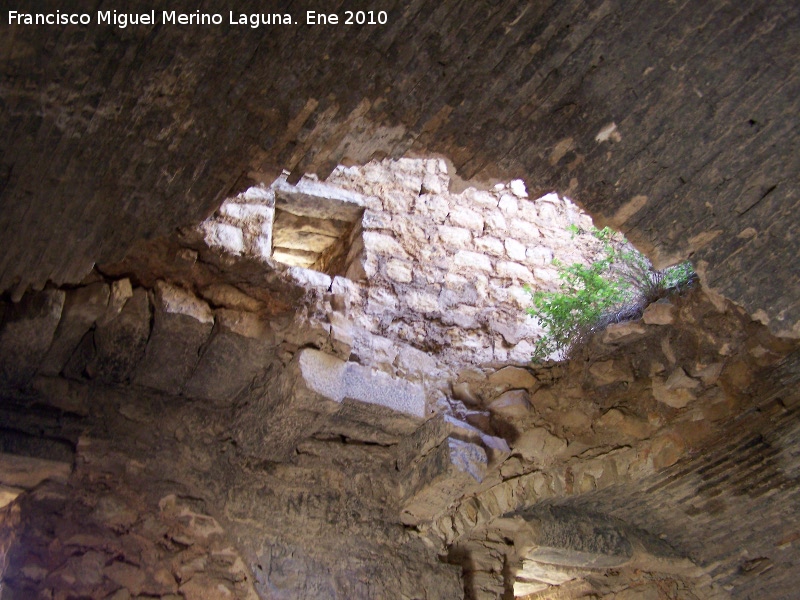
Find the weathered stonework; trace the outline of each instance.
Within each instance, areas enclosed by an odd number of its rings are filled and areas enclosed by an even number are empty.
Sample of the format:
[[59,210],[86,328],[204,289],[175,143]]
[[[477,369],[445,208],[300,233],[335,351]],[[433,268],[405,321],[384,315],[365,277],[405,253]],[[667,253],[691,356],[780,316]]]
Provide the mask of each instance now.
[[[7,599],[406,598],[551,598],[651,599],[786,598],[796,595],[798,476],[798,338],[797,197],[798,7],[787,0],[726,3],[597,1],[560,3],[478,2],[388,4],[386,26],[177,27],[0,26],[0,598]],[[567,364],[528,364],[536,329],[521,312],[528,302],[522,283],[549,290],[559,285],[551,261],[587,258],[564,227],[587,222],[563,196],[587,208],[597,223],[620,227],[661,266],[690,256],[700,273],[704,288],[648,307],[640,321],[610,325]],[[264,8],[246,0],[234,9],[255,12]],[[125,10],[150,10],[138,1]],[[175,10],[197,10],[178,0]]]

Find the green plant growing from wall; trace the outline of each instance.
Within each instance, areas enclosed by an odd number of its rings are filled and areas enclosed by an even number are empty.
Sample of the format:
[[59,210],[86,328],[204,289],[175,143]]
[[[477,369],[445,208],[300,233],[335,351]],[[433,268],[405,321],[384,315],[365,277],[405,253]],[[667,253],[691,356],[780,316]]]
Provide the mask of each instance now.
[[538,362],[555,355],[567,358],[595,332],[614,322],[620,322],[640,317],[647,305],[669,295],[690,287],[697,279],[690,262],[686,261],[662,270],[656,270],[645,256],[639,252],[619,233],[607,227],[601,230],[593,228],[587,233],[572,225],[567,228],[574,236],[588,233],[602,242],[602,250],[594,261],[587,265],[576,263],[569,265],[553,260],[559,272],[560,288],[558,292],[536,291],[525,285],[525,289],[532,297],[532,306],[527,309],[528,314],[537,318],[545,330],[545,334],[536,342],[532,359]]

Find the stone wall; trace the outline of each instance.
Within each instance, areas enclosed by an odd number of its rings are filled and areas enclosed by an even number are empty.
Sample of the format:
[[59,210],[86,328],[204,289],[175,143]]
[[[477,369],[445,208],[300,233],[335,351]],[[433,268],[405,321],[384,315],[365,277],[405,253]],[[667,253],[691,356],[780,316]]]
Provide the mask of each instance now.
[[[328,272],[332,293],[347,305],[345,313],[355,350],[367,361],[381,362],[370,350],[381,343],[375,336],[408,344],[445,364],[528,363],[541,328],[525,312],[532,300],[522,286],[553,291],[558,287],[557,271],[552,262],[554,257],[566,264],[591,261],[602,245],[588,236],[577,236],[566,229],[571,225],[588,232],[592,220],[570,201],[553,194],[530,200],[522,180],[496,185],[490,192],[469,188],[460,194],[449,193],[450,179],[443,159],[403,159],[370,163],[363,167],[337,167],[324,184],[308,177],[292,187],[282,178],[269,188],[256,188],[224,202],[218,212],[201,226],[206,243],[233,254],[246,254]],[[344,257],[337,273],[321,263],[321,244]],[[283,211],[294,216],[290,226],[273,220],[276,195],[283,198]],[[355,230],[335,225],[357,215]],[[328,278],[305,274],[324,288]],[[285,245],[269,247],[269,236]],[[286,255],[288,243],[294,255]]]
[[[651,305],[640,321],[610,326],[570,363],[537,368],[440,361],[394,337],[347,338],[342,332],[358,330],[344,316],[368,320],[333,284],[347,280],[207,247],[204,228],[138,248],[124,262],[106,266],[78,288],[50,289],[2,305],[3,378],[0,486],[9,502],[2,519],[14,525],[14,537],[5,540],[8,589],[63,594],[205,598],[200,590],[217,589],[227,597],[335,598],[433,595],[438,598],[491,598],[513,593],[553,598],[581,593],[608,599],[637,590],[665,598],[717,598],[737,590],[765,589],[780,598],[799,560],[786,541],[782,495],[795,494],[792,417],[797,350],[738,309],[695,290],[691,296]],[[722,504],[712,500],[726,491],[739,463],[784,465],[767,472],[747,468]],[[377,286],[392,286],[380,254],[359,257],[367,269],[374,260]],[[760,516],[759,535],[751,539],[739,524],[743,513]],[[696,540],[733,530],[730,543],[707,546]],[[20,464],[35,464],[39,478],[19,479]],[[426,313],[406,311],[405,318],[425,323]],[[739,460],[720,462],[731,447]],[[377,339],[385,353],[369,353]],[[742,548],[758,558],[741,560]],[[369,289],[370,280],[350,286]]]
[[[128,27],[30,27],[1,24],[4,60],[0,69],[0,168],[1,291],[14,289],[16,299],[31,285],[78,283],[95,264],[119,260],[133,243],[200,222],[226,198],[260,182],[269,185],[283,169],[290,170],[293,183],[309,172],[324,180],[337,164],[364,164],[374,157],[435,154],[448,158],[461,179],[489,183],[524,176],[536,195],[554,190],[580,203],[596,218],[622,229],[662,265],[693,255],[711,287],[756,313],[785,335],[798,335],[798,277],[783,261],[797,254],[797,131],[792,125],[798,99],[798,8],[793,0],[760,0],[748,3],[665,3],[661,0],[591,0],[540,4],[463,0],[444,6],[419,0],[387,3],[388,24],[368,27],[307,26],[260,28],[142,26]],[[257,13],[264,7],[249,1],[218,9]],[[153,6],[140,0],[125,9],[143,13]],[[308,6],[301,2],[289,9],[299,21]],[[192,3],[179,0],[172,10],[194,12]]]

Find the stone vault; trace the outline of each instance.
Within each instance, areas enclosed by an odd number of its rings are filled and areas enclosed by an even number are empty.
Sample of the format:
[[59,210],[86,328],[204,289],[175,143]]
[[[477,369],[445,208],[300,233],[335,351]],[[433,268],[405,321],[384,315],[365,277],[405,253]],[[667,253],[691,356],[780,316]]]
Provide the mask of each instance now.
[[[0,501],[1,598],[611,598],[784,598],[793,596],[798,562],[797,350],[798,324],[797,219],[798,8],[794,2],[427,2],[386,2],[387,25],[368,27],[160,27],[0,26]],[[537,327],[522,316],[521,282],[556,286],[552,259],[559,246],[586,258],[593,248],[572,246],[563,226],[588,223],[566,194],[598,222],[620,228],[660,266],[689,257],[701,273],[703,289],[651,306],[638,321],[608,327],[573,362],[535,367],[525,361]],[[258,2],[238,2],[236,10],[259,12]],[[150,10],[138,0],[124,10]]]

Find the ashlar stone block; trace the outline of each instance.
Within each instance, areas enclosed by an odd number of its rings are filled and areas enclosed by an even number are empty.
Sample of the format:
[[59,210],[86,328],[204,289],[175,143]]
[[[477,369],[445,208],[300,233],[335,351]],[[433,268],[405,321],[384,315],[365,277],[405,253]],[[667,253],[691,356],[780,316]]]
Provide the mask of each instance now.
[[215,312],[215,324],[204,351],[183,391],[184,395],[212,400],[216,403],[229,403],[261,372],[265,369],[273,351],[274,343],[273,337],[265,323],[252,313],[225,309],[221,309]]
[[186,291],[171,284],[160,281],[156,284],[155,297],[156,303],[153,331],[148,342],[145,356],[136,373],[134,383],[175,394],[179,393],[196,366],[200,348],[208,338],[214,324],[214,316],[208,304]]
[[421,386],[357,364],[344,361],[337,357],[314,349],[302,349],[282,372],[279,382],[251,400],[240,416],[240,443],[251,454],[270,457],[270,460],[282,460],[292,452],[299,442],[316,433],[332,415],[348,423],[365,423],[393,433],[409,433],[416,429],[424,416],[425,397]]
[[40,373],[54,375],[60,373],[81,340],[91,327],[106,311],[110,295],[110,289],[107,284],[99,282],[67,292],[60,321],[53,337],[53,341],[41,366]]
[[446,509],[450,504],[468,492],[483,480],[486,473],[488,461],[485,450],[478,445],[449,437],[426,456],[422,461],[407,468],[401,476],[404,500],[402,506],[401,520],[407,524],[416,524],[429,521]]
[[147,291],[138,287],[125,302],[118,314],[97,324],[94,334],[94,347],[96,351],[86,368],[86,372],[90,377],[113,383],[122,382],[128,379],[143,355],[150,333],[151,309]]
[[509,454],[510,450],[505,440],[486,434],[475,427],[450,415],[440,414],[430,419],[399,443],[397,449],[397,468],[402,471],[411,465],[420,461],[449,437],[482,446],[486,452],[490,464],[494,464]]
[[44,356],[51,344],[62,313],[65,297],[64,291],[55,290],[45,290],[26,294],[19,303],[13,304],[6,313],[0,334],[0,382],[13,386],[25,385],[35,375]]

